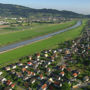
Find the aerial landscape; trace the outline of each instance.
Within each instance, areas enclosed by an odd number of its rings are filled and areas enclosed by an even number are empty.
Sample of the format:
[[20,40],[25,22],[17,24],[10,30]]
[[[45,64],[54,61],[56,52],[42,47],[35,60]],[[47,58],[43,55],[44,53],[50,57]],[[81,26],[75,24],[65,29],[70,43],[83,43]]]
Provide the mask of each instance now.
[[0,0],[0,90],[90,90],[90,1],[88,0],[34,0],[4,0]]

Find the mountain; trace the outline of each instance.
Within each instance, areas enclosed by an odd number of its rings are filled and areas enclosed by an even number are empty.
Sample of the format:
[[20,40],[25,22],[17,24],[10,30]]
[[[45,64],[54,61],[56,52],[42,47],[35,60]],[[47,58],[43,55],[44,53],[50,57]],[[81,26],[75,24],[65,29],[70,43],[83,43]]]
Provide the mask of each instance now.
[[66,10],[60,11],[53,9],[34,9],[27,7],[18,5],[6,4],[0,4],[0,16],[7,17],[5,16],[10,17],[33,17],[31,16],[36,17],[50,17],[48,16],[57,17],[61,17],[59,16],[64,17],[70,18],[68,17],[73,18],[77,18],[84,17],[84,15],[76,13],[69,11],[64,11]]

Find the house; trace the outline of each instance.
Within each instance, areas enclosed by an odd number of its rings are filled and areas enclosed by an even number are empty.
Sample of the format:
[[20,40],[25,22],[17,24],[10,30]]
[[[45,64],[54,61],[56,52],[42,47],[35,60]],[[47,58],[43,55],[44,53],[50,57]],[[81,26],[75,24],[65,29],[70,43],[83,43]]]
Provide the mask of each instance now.
[[53,78],[49,78],[48,82],[49,81],[53,83],[53,81],[54,83]]
[[53,53],[56,53],[57,51],[58,50],[53,50]]
[[5,68],[6,71],[10,71],[11,70],[10,66],[6,67]]
[[16,69],[17,66],[16,65],[12,65],[12,69]]
[[27,71],[27,76],[31,76],[32,74],[32,72],[31,71]]
[[[29,88],[29,82],[25,81],[24,82],[25,89],[26,88]],[[30,89],[26,89],[28,90]]]
[[71,69],[69,68],[66,69],[68,70],[66,71],[71,72]]
[[23,76],[24,75],[20,72],[16,72],[16,76],[19,78],[22,78]]
[[26,69],[26,68],[22,68],[22,72],[28,71]]
[[46,90],[47,88],[47,84],[46,84],[42,85],[42,86],[40,90]]
[[4,74],[2,73],[4,72],[0,71],[0,75]]
[[67,49],[65,52],[66,55],[70,54],[70,50]]
[[49,49],[48,52],[51,52],[53,50]]
[[46,50],[43,52],[46,54],[49,52]]
[[5,87],[4,90],[11,90],[13,89],[9,87]]
[[61,82],[59,86],[62,87],[62,83]]
[[33,68],[37,69],[35,68],[38,68],[38,64],[34,64],[33,67]]
[[16,74],[16,71],[15,70],[11,70],[11,74]]
[[33,71],[32,74],[32,76],[35,76],[36,75]]
[[52,55],[56,58],[59,56],[57,55],[59,54],[55,53]]
[[63,77],[65,74],[63,71],[59,73],[61,74],[60,75]]
[[72,86],[73,89],[75,89],[79,87],[81,85],[79,84]]
[[48,56],[47,52],[46,54],[44,54],[45,57],[49,57]]
[[31,78],[30,83],[33,84],[35,83],[36,79],[35,78]]
[[81,70],[79,69],[75,71],[77,74],[80,74]]
[[38,59],[37,57],[37,61],[40,61],[39,57]]
[[89,77],[87,76],[86,75],[83,79],[84,83],[85,82],[89,81]]
[[28,90],[33,90],[33,89],[29,87]]
[[53,62],[55,58],[53,57],[55,56],[51,56],[51,61]]
[[32,62],[28,62],[27,64],[28,66],[32,66]]
[[32,56],[29,56],[29,60],[32,60]]
[[11,88],[14,88],[15,87],[15,83],[13,84],[11,84]]
[[61,77],[59,76],[56,77],[58,78],[56,79],[61,80]]
[[23,66],[23,63],[19,63],[16,65],[20,66]]
[[28,80],[30,78],[28,76],[24,76],[23,79],[24,80]]
[[79,75],[77,73],[73,73],[73,76],[76,77]]
[[36,56],[38,58],[40,58],[40,53],[37,53]]
[[65,65],[61,65],[60,68],[62,71],[67,67]]
[[41,80],[44,79],[43,75],[41,73],[40,76],[37,78]]
[[59,51],[61,54],[62,50],[63,49],[58,49],[58,53]]
[[54,84],[57,88],[60,84],[60,82],[56,81],[54,81]]
[[13,83],[9,80],[7,80],[6,84],[9,86]]
[[40,70],[38,69],[36,69],[36,73],[39,74],[40,72]]
[[3,84],[6,80],[7,82],[7,79],[2,77],[0,77],[0,80]]
[[26,69],[30,67],[26,65],[23,67],[26,68]]
[[47,68],[47,72],[51,72],[51,69],[49,68]]
[[46,63],[49,65],[52,63],[49,61]]

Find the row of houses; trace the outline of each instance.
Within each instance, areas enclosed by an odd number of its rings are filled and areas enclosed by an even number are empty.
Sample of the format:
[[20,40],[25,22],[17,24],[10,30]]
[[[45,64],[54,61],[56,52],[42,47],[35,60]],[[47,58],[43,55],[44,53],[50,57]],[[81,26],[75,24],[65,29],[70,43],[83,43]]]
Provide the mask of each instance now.
[[[76,69],[78,68],[73,69],[70,65],[72,64],[73,65],[79,64],[77,63],[80,62],[79,57],[77,61],[73,56],[74,55],[81,56],[85,57],[88,56],[88,51],[90,48],[88,41],[88,39],[86,38],[90,37],[84,32],[83,36],[72,41],[68,42],[70,41],[64,43],[64,44],[62,45],[67,47],[55,49],[51,50],[52,49],[46,50],[44,50],[31,56],[26,57],[24,61],[23,58],[17,63],[12,64],[5,67],[1,69],[0,70],[0,84],[1,90],[9,90],[16,89],[16,87],[17,85],[27,90],[34,90],[32,89],[39,90],[45,90],[49,89],[52,90],[52,88],[56,90],[59,89],[63,90],[62,89],[62,88],[65,82],[72,88],[74,88],[79,85],[80,85],[84,82],[90,81],[89,80],[89,76],[85,75],[87,76],[82,77],[82,80],[79,79],[79,77],[82,73],[80,68]],[[71,44],[69,43],[71,42]],[[64,60],[61,60],[62,59]]]

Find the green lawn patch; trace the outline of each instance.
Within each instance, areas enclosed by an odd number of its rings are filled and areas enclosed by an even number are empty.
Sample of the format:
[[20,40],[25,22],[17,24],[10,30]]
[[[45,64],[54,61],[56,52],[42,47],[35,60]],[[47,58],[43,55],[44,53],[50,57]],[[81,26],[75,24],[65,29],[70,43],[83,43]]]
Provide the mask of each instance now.
[[68,40],[71,40],[79,36],[80,36],[81,32],[83,29],[85,25],[85,21],[82,22],[84,23],[80,26],[76,28],[71,30],[57,35],[52,37],[45,40],[44,40],[37,42],[33,43],[29,45],[24,46],[20,48],[18,48],[14,50],[6,52],[2,54],[0,54],[0,64],[6,64],[11,63],[17,61],[20,57],[29,55],[34,53],[39,52],[42,50],[47,49],[54,48],[58,47],[58,44],[62,43]]
[[[2,46],[17,42],[29,39],[44,35],[50,33],[55,32],[59,30],[61,30],[65,28],[69,27],[75,24],[76,22],[74,19],[73,21],[62,23],[64,24],[48,24],[42,25],[42,24],[38,26],[37,26],[34,28],[26,30],[22,31],[24,30],[16,32],[13,33],[1,34],[0,35],[0,46]],[[17,29],[13,27],[12,27],[11,29]],[[21,29],[23,28],[19,27],[17,28]]]

